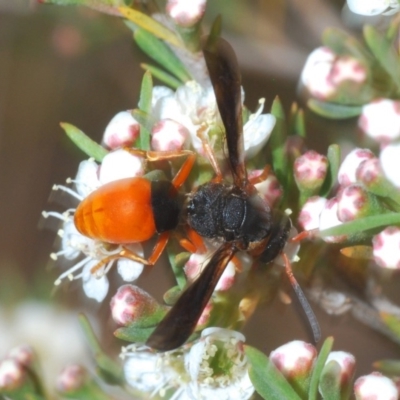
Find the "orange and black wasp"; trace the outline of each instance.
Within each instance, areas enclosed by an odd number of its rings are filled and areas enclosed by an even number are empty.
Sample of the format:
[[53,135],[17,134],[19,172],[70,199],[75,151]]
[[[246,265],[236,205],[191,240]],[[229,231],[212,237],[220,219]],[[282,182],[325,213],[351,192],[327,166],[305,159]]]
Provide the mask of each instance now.
[[162,351],[172,350],[182,345],[193,332],[199,319],[213,292],[218,281],[230,260],[239,252],[244,251],[262,263],[269,263],[281,254],[285,262],[288,275],[311,324],[315,340],[318,340],[320,335],[318,323],[302,291],[293,276],[288,258],[282,251],[287,242],[292,225],[289,217],[279,211],[271,209],[259,196],[257,190],[247,177],[244,148],[241,91],[241,77],[237,60],[233,49],[224,39],[218,39],[213,41],[209,40],[205,45],[203,51],[222,121],[225,128],[229,167],[232,175],[232,183],[223,180],[221,173],[215,179],[200,186],[191,193],[187,208],[187,221],[190,227],[202,237],[217,240],[221,243],[197,280],[184,291],[172,308],[149,337],[146,344],[155,349]]

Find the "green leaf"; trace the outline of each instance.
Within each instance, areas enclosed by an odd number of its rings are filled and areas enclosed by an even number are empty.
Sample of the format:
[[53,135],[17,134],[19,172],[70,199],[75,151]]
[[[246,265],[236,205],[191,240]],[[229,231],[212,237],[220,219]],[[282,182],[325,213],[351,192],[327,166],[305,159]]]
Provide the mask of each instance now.
[[318,386],[321,374],[328,356],[332,348],[334,341],[332,337],[328,337],[324,342],[320,351],[313,370],[310,382],[310,384],[308,400],[316,400],[318,392]]
[[134,342],[145,343],[150,335],[153,331],[155,327],[142,328],[134,326],[130,326],[126,327],[122,327],[117,329],[113,334],[119,339],[124,340],[130,342]]
[[396,316],[392,314],[385,312],[380,312],[380,316],[382,320],[384,323],[395,336],[400,339],[400,319]]
[[164,293],[163,298],[164,302],[168,305],[170,306],[174,305],[182,293],[182,289],[177,285],[178,286],[174,286]]
[[160,69],[159,68],[148,64],[143,63],[139,65],[144,69],[144,70],[149,71],[152,75],[163,83],[176,90],[178,87],[182,85],[182,82],[166,72]]
[[139,28],[134,31],[134,39],[139,47],[150,57],[171,73],[177,77],[180,81],[185,82],[192,79],[185,67],[179,59],[166,44],[161,41],[145,30]]
[[392,42],[387,39],[384,35],[379,32],[372,26],[366,24],[363,31],[365,40],[367,43],[370,49],[385,71],[389,74],[393,81],[396,85],[398,90],[400,89],[400,66],[399,59],[394,46]]
[[152,100],[153,83],[151,73],[149,72],[145,72],[142,81],[140,94],[139,101],[138,105],[139,109],[148,114],[151,112]]
[[337,144],[333,144],[328,147],[327,156],[329,164],[328,169],[327,175],[320,191],[320,197],[327,197],[331,191],[336,182],[337,178],[338,171],[340,166],[341,155],[340,148]]
[[307,137],[306,136],[306,131],[304,117],[304,111],[301,109],[297,109],[295,115],[294,114],[293,128],[293,132],[290,133],[296,135],[297,135],[303,138]]
[[154,37],[161,39],[173,45],[178,47],[182,47],[182,44],[180,40],[177,35],[160,23],[152,18],[138,11],[128,7],[119,7],[119,10],[124,17],[131,21]]
[[135,143],[135,147],[146,151],[150,150],[150,137],[151,125],[149,119],[149,115],[141,110],[137,109],[132,110],[132,115],[139,124],[140,126],[140,134]]
[[300,398],[285,378],[270,360],[260,351],[250,346],[245,345],[245,352],[249,362],[249,376],[256,390],[263,399],[274,400],[301,400]]
[[285,189],[286,188],[288,164],[288,160],[287,156],[285,152],[285,145],[287,134],[284,111],[281,103],[279,98],[277,96],[273,102],[271,109],[271,113],[276,119],[276,123],[273,130],[269,141],[271,146],[272,152],[272,163],[273,169],[279,181]]
[[106,149],[94,141],[79,129],[73,125],[66,123],[60,123],[60,125],[64,130],[67,135],[74,143],[74,144],[90,157],[93,157],[96,161],[101,162],[105,156],[108,152]]
[[167,252],[169,261],[177,283],[180,289],[186,288],[187,281],[185,273],[183,268],[190,256],[190,253],[184,252],[177,253],[176,245],[170,242],[167,247]]
[[[332,360],[325,365],[322,372],[320,376],[319,385],[319,390],[324,400],[342,400],[341,389],[341,368],[337,361]],[[343,400],[347,399],[343,396]]]
[[90,348],[93,353],[98,369],[98,371],[101,376],[108,384],[115,385],[122,385],[124,381],[123,371],[121,365],[115,362],[103,351],[97,338],[92,328],[88,319],[82,312],[79,316],[79,320],[84,332],[85,336],[88,341]]
[[356,38],[341,30],[336,28],[328,28],[323,32],[322,39],[322,43],[326,46],[330,48],[333,52],[339,55],[350,55],[360,60],[363,64],[369,65],[371,60],[371,56],[360,42]]
[[395,225],[400,224],[400,213],[389,213],[383,214],[370,216],[362,218],[349,222],[347,222],[337,226],[320,231],[319,234],[320,237],[334,236],[347,235],[351,235],[366,231],[367,230],[376,228],[384,226]]
[[339,104],[325,102],[318,100],[314,99],[310,99],[307,103],[308,107],[314,112],[324,117],[334,119],[345,119],[355,117],[361,114],[362,110],[362,106],[351,106]]
[[393,376],[400,376],[400,360],[390,359],[384,359],[373,363],[373,368],[378,370],[384,374],[386,375]]

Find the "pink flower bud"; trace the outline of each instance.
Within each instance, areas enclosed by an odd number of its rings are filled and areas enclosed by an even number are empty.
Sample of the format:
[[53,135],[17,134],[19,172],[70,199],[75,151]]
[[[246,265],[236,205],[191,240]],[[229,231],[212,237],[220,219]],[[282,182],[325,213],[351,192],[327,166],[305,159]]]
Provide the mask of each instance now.
[[[264,180],[257,181],[254,185],[257,190],[260,197],[265,201],[272,207],[275,203],[282,195],[283,191],[281,186],[278,180],[275,175],[271,172],[269,172],[268,177]],[[249,179],[255,179],[262,174],[263,170],[254,170],[248,173]]]
[[400,144],[392,144],[387,146],[381,151],[380,156],[380,160],[382,169],[387,179],[397,187],[400,187],[400,176],[399,172],[400,168]]
[[126,326],[140,317],[150,314],[156,310],[158,306],[158,304],[155,299],[142,289],[136,286],[127,284],[120,287],[112,299],[110,304],[112,316],[115,322],[120,325]]
[[396,101],[389,99],[379,99],[364,106],[358,122],[361,129],[369,136],[373,139],[382,143],[388,143],[399,138],[400,136],[400,101]]
[[319,228],[320,224],[320,216],[322,211],[325,207],[327,199],[322,197],[316,196],[309,198],[303,206],[301,210],[298,218],[298,222],[302,229],[308,231],[313,230]]
[[7,358],[0,362],[0,392],[5,391],[9,391],[17,389],[22,386],[25,379],[25,371],[23,366],[15,359]]
[[187,138],[189,138],[189,132],[186,127],[175,121],[171,119],[165,119],[158,122],[153,128],[152,133],[151,146],[153,150],[160,151],[167,151],[180,150],[182,149]]
[[206,0],[168,0],[166,7],[166,12],[169,17],[173,20],[176,25],[183,27],[190,27],[194,25],[201,20],[204,14],[206,5]]
[[24,344],[26,345],[20,345],[11,349],[8,353],[7,357],[15,360],[22,365],[22,366],[27,367],[31,365],[35,357],[34,351],[33,350],[31,346]]
[[125,146],[131,146],[134,144],[140,133],[140,127],[139,123],[135,120],[130,111],[124,111],[120,112],[113,117],[107,126],[104,133],[103,138],[103,144],[107,147],[111,149],[116,149]]
[[202,326],[207,324],[210,318],[213,307],[213,305],[212,301],[209,301],[203,311],[196,325],[197,327]]
[[356,171],[356,180],[361,183],[362,183],[367,187],[373,186],[375,184],[379,183],[383,176],[383,173],[380,166],[379,160],[375,157],[363,161],[360,163]]
[[369,149],[364,149],[356,148],[347,155],[343,161],[339,169],[338,174],[338,180],[341,185],[346,186],[356,182],[356,172],[360,164],[364,161],[375,157],[373,153]]
[[[205,254],[199,254],[193,253],[185,265],[184,268],[185,273],[189,281],[193,281],[199,276],[203,269],[207,264],[210,258],[210,254],[209,252]],[[235,276],[236,272],[234,262],[229,262],[217,284],[214,290],[221,291],[228,290],[233,284],[235,280]]]
[[340,368],[340,381],[341,385],[345,385],[349,383],[353,376],[355,369],[355,365],[356,361],[354,356],[348,352],[340,351],[334,351],[329,354],[325,364],[327,364],[331,361],[335,361],[339,364]]
[[398,391],[394,382],[390,379],[377,372],[374,372],[370,374],[363,376],[357,379],[354,385],[354,389],[356,400],[397,400],[399,395]]
[[99,179],[102,185],[103,184],[120,179],[129,178],[144,175],[145,160],[141,157],[134,155],[123,149],[118,149],[107,154],[104,158],[102,162],[99,174]]
[[365,66],[361,64],[359,60],[349,56],[338,56],[332,50],[327,47],[320,47],[313,51],[308,57],[301,74],[301,81],[305,88],[309,91],[312,96],[322,100],[330,99],[342,89],[345,92],[353,93],[343,84],[351,84],[360,90],[367,77],[367,70]]
[[311,371],[315,360],[317,356],[317,351],[313,345],[298,340],[296,340],[283,345],[271,352],[269,358],[274,363],[277,368],[285,377],[289,379],[308,375]]
[[373,254],[375,262],[380,266],[385,268],[396,269],[400,269],[400,228],[391,226],[387,228],[378,234],[374,236],[372,240],[373,250]]
[[87,375],[86,370],[81,366],[76,364],[72,364],[65,367],[57,379],[56,385],[57,389],[60,393],[64,393],[73,392],[81,388],[85,382]]
[[339,220],[343,222],[351,221],[362,216],[367,214],[369,209],[368,205],[369,201],[369,197],[367,191],[361,185],[357,184],[353,184],[348,186],[347,186],[340,191],[337,196],[338,204],[338,208],[337,215]]
[[[342,223],[338,218],[338,202],[337,198],[333,198],[326,201],[325,205],[320,215],[319,228],[320,231],[342,224]],[[346,240],[345,234],[340,236],[328,236],[323,238],[324,241],[330,243],[336,243],[341,242]]]
[[296,159],[294,163],[294,174],[297,184],[300,189],[317,190],[321,187],[323,183],[326,176],[328,166],[328,162],[327,157],[316,152],[311,150],[312,151],[308,151],[301,156]]

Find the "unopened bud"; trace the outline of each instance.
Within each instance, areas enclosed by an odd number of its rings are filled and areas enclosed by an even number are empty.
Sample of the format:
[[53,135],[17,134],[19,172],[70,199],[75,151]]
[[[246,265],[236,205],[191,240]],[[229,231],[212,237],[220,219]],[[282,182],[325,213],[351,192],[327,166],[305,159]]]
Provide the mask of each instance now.
[[375,157],[373,153],[369,149],[364,149],[356,148],[346,156],[341,165],[338,172],[338,180],[341,186],[346,186],[352,183],[356,183],[356,172],[361,163],[366,160],[371,159]]
[[337,215],[340,221],[345,222],[350,221],[379,212],[383,212],[383,209],[376,196],[369,192],[360,184],[352,184],[347,186],[337,194],[338,208]]
[[123,111],[115,115],[108,124],[105,130],[103,137],[103,144],[107,147],[111,149],[116,149],[125,146],[132,146],[135,142],[139,136],[140,132],[140,126],[139,124],[132,115],[130,111]]
[[[209,259],[209,253],[205,254],[199,254],[193,253],[185,265],[184,268],[185,273],[189,281],[193,281],[198,278],[206,264],[208,263]],[[235,276],[236,272],[234,262],[229,262],[223,273],[220,278],[214,290],[221,291],[228,290],[233,284],[235,280]]]
[[372,399],[377,400],[397,400],[399,395],[397,388],[393,381],[390,379],[377,372],[374,372],[370,374],[363,376],[357,379],[354,385],[354,389],[356,400],[368,400]]
[[99,179],[102,184],[121,179],[141,176],[144,174],[145,162],[144,158],[135,155],[123,149],[118,149],[107,154],[104,158],[102,162],[99,174]]
[[342,351],[334,351],[329,354],[325,364],[327,364],[331,361],[337,362],[340,368],[340,381],[342,385],[348,384],[351,380],[355,371],[355,367],[356,361],[354,356],[350,353]]
[[112,316],[115,322],[120,325],[126,326],[139,318],[150,314],[158,308],[158,304],[155,299],[142,289],[136,286],[127,284],[120,287],[110,303]]
[[14,359],[19,362],[22,366],[27,367],[31,366],[35,358],[35,354],[31,346],[24,344],[26,345],[20,345],[11,349],[8,353],[7,357],[10,358]]
[[173,20],[175,24],[181,27],[187,28],[192,26],[199,22],[202,18],[204,14],[206,5],[206,0],[168,0],[166,7],[166,11],[168,16]]
[[160,151],[168,151],[181,150],[183,147],[185,142],[189,136],[189,132],[186,127],[175,121],[170,119],[165,119],[158,122],[153,128],[152,133],[151,146],[153,150]]
[[56,385],[57,389],[60,393],[65,393],[74,392],[80,389],[84,384],[86,380],[87,376],[86,370],[82,366],[75,364],[70,365],[66,366],[58,377]]
[[308,199],[303,206],[301,210],[298,218],[298,222],[302,229],[309,231],[319,228],[320,224],[320,217],[321,213],[325,206],[327,199],[322,197],[315,196]]
[[16,359],[8,358],[0,362],[0,392],[6,392],[10,391],[17,390],[22,387],[26,376],[24,368]]
[[[333,198],[326,201],[325,205],[320,215],[319,228],[320,231],[334,227],[342,224],[338,217],[338,202],[337,198]],[[330,243],[336,243],[344,241],[348,238],[344,234],[339,236],[329,236],[323,237],[323,241]]]
[[374,236],[372,240],[373,248],[373,256],[375,261],[380,267],[394,269],[400,269],[400,228],[392,226],[387,228],[378,234]]
[[400,101],[396,101],[389,99],[379,99],[363,106],[359,121],[360,128],[369,136],[373,139],[381,143],[386,144],[392,142],[400,137]]
[[380,160],[382,169],[384,173],[388,180],[398,188],[400,187],[400,176],[399,172],[400,168],[400,143],[395,143],[397,144],[392,144],[388,145],[381,151],[380,156]]
[[271,172],[269,172],[267,178],[263,179],[257,180],[257,177],[261,177],[263,170],[254,170],[249,173],[248,178],[256,180],[254,185],[256,188],[260,197],[264,199],[270,207],[273,207],[277,200],[282,196],[283,192],[282,188],[278,180],[275,175]]
[[308,197],[317,194],[325,179],[328,167],[328,161],[327,157],[314,151],[308,151],[294,161],[294,176],[297,184],[300,190],[307,192]]

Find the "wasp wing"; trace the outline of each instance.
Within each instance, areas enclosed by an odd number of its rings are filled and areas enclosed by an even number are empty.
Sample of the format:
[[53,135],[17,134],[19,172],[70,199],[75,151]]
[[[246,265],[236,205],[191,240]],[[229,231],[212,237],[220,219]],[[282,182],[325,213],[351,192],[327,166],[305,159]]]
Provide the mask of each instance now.
[[184,344],[194,330],[199,319],[211,296],[219,279],[229,262],[237,251],[236,245],[229,243],[225,243],[215,252],[207,265],[202,272],[199,278],[190,286],[186,289],[172,308],[152,333],[146,343],[149,347],[162,351],[172,350]]
[[220,38],[214,39],[210,38],[205,44],[203,48],[203,52],[215,94],[219,111],[226,131],[226,135],[228,154],[234,181],[237,186],[242,187],[247,183],[247,177],[244,159],[244,147],[241,94],[241,76],[236,56],[234,50],[228,42]]

